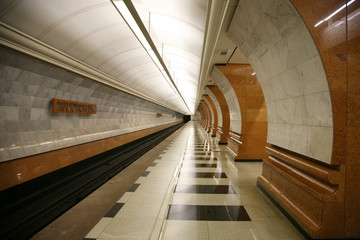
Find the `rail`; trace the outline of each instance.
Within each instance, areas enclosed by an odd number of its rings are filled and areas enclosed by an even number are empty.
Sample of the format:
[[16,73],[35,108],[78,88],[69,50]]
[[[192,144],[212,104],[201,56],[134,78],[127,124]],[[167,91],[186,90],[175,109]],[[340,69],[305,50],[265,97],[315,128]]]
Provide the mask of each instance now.
[[[179,124],[113,149],[53,172],[0,192],[0,239],[28,239],[63,213],[79,202],[148,151],[165,139],[183,125],[183,123]],[[51,161],[56,159],[48,159]]]

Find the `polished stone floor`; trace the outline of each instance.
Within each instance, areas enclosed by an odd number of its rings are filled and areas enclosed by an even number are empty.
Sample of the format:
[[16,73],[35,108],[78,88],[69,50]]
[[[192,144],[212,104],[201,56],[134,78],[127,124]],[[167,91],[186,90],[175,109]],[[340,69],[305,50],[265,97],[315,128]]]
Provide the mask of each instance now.
[[140,176],[104,215],[98,222],[86,235],[84,239],[208,239],[254,239],[258,240],[305,239],[300,233],[256,186],[256,179],[261,173],[261,162],[245,162],[235,163],[227,158],[224,153],[224,146],[219,146],[194,122],[190,122],[177,132],[161,153],[153,158],[148,167]]

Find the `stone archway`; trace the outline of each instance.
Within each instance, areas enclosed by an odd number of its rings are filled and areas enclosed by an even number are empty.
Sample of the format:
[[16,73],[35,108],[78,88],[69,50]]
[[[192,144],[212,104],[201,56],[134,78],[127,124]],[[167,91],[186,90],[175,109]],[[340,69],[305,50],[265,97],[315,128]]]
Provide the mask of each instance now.
[[[359,191],[349,180],[357,177],[360,171],[359,165],[360,153],[352,150],[355,146],[348,141],[359,142],[353,133],[359,133],[360,122],[355,119],[359,98],[352,95],[350,87],[355,87],[354,80],[359,76],[354,67],[360,56],[345,46],[359,46],[359,19],[352,16],[360,9],[358,1],[346,7],[346,1],[335,1],[327,2],[290,0],[274,1],[262,1],[240,0],[229,30],[228,35],[247,58],[256,72],[265,96],[268,114],[268,134],[267,141],[272,145],[266,149],[270,155],[264,162],[262,175],[258,181],[261,187],[313,238],[329,238],[360,237],[360,230],[354,226],[360,219],[360,214],[349,209],[359,209]],[[337,16],[318,27],[317,23],[342,7],[344,6]],[[336,24],[341,34],[334,34]],[[323,45],[333,45],[327,48]],[[347,153],[352,155],[350,160]],[[349,70],[353,75],[348,75]]]

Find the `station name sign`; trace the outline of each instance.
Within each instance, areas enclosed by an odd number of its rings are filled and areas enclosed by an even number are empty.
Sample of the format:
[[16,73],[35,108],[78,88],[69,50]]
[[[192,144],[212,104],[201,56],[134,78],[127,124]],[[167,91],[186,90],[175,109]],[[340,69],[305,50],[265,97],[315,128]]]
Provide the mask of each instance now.
[[52,111],[54,112],[61,113],[59,112],[68,113],[75,113],[92,114],[96,114],[97,112],[97,105],[95,104],[77,102],[58,99],[53,99],[52,102]]

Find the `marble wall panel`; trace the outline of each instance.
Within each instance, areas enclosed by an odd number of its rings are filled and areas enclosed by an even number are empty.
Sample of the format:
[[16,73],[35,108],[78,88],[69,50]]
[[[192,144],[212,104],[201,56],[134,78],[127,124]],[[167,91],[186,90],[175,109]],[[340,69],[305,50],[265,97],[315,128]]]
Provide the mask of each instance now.
[[323,66],[322,65],[320,57],[318,55],[314,57],[298,65],[297,64],[297,69],[300,79],[301,82],[303,86],[304,94],[308,94],[320,92],[329,91],[329,87],[328,84],[321,83],[321,81],[319,80],[326,78],[326,77]]
[[327,151],[329,144],[332,150],[333,144],[332,146],[332,141],[328,141],[333,139],[333,128],[329,127],[321,127],[309,126],[308,129],[308,146],[307,153],[310,157],[323,161],[326,159],[331,158],[331,152]]
[[268,126],[267,141],[269,142],[276,143],[277,141],[277,132],[278,132],[277,128],[277,124],[269,123]]
[[288,100],[290,116],[290,124],[296,126],[294,125],[301,126],[307,126],[307,111],[306,113],[307,108],[306,107],[305,96],[300,96],[298,97],[289,98]]
[[[306,60],[318,55],[319,54],[317,50],[316,46],[312,38],[312,37],[303,21],[299,21],[299,23],[291,30],[289,36],[284,37],[286,44],[286,49],[288,49],[287,57],[288,63],[288,67],[296,66]],[[298,14],[294,15],[299,17]]]
[[275,122],[278,123],[285,124],[289,124],[290,120],[290,109],[289,102],[285,100],[280,100],[282,101],[276,101],[275,104],[276,102],[275,108],[276,106],[276,118]]
[[[182,119],[182,115],[173,111],[128,94],[42,62],[7,49],[0,49],[0,124],[1,128],[0,151],[0,161],[5,161],[41,153],[110,137],[176,122]],[[51,103],[52,98],[59,98],[67,100],[92,103],[97,104],[98,114],[85,114],[53,113]],[[162,117],[157,117],[157,113],[162,113]]]
[[[247,58],[255,71],[262,88],[267,106],[268,119],[269,125],[267,142],[310,157],[316,156],[316,159],[331,164],[331,158],[333,139],[329,129],[333,129],[333,113],[329,87],[324,67],[315,43],[307,27],[295,8],[289,0],[264,1],[240,0],[229,28],[228,36],[237,46]],[[322,150],[315,150],[317,147],[314,132],[321,133],[317,138],[322,144]],[[307,129],[306,133],[301,134],[299,129]]]
[[236,95],[230,83],[224,74],[216,67],[214,67],[212,74],[211,72],[211,77],[216,83],[224,95],[228,105],[230,114],[230,131],[236,132],[237,133],[241,133],[241,112],[238,100],[237,99]]
[[299,125],[291,125],[290,136],[291,142],[290,140],[289,147],[289,148],[294,149],[294,151],[303,155],[307,153],[307,146],[308,132],[308,128],[307,126]]
[[307,117],[307,124],[311,126],[315,126],[332,127],[332,111],[331,100],[330,96],[328,92],[322,92],[318,93],[306,95],[305,94],[305,98]]

